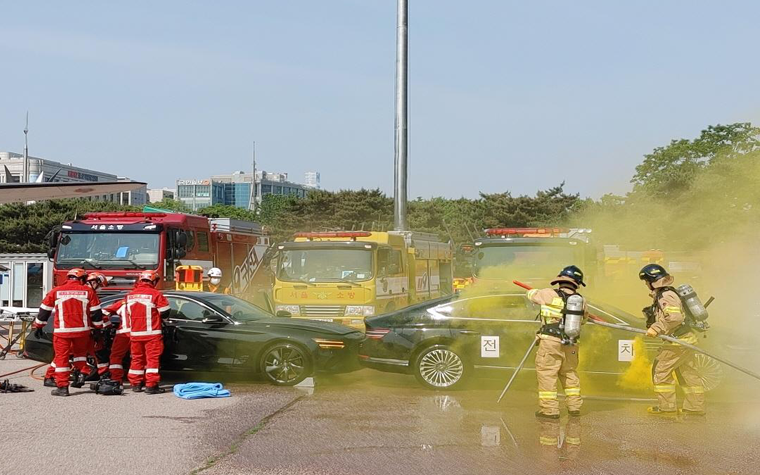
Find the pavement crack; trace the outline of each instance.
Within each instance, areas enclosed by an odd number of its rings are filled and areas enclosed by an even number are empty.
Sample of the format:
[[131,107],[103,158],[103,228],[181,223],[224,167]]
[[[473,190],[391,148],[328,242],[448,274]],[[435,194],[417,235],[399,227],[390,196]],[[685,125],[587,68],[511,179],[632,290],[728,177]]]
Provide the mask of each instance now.
[[250,436],[254,435],[266,427],[267,424],[278,415],[286,411],[306,396],[305,394],[297,397],[285,405],[274,412],[264,417],[253,427],[240,434],[231,444],[229,449],[220,454],[208,458],[202,466],[191,471],[189,475],[196,475],[211,468],[225,458],[236,453],[240,447]]

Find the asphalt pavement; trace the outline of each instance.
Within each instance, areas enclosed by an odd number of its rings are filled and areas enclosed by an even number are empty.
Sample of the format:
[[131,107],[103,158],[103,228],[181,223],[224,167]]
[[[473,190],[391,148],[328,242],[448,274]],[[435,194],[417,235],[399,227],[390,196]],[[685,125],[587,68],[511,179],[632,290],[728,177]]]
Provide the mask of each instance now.
[[[7,430],[0,446],[4,459],[0,464],[0,473],[88,473],[245,474],[500,474],[504,473],[633,474],[659,473],[710,474],[756,474],[760,465],[760,407],[757,403],[757,384],[741,379],[740,391],[708,396],[708,416],[670,418],[647,415],[645,401],[587,397],[582,417],[540,423],[534,416],[536,400],[531,376],[524,376],[499,406],[495,401],[502,387],[499,382],[483,383],[463,391],[433,392],[420,388],[411,377],[365,370],[346,375],[317,377],[314,390],[231,382],[232,398],[186,401],[167,393],[156,396],[129,393],[124,396],[97,396],[85,390],[73,390],[70,398],[55,398],[27,373],[12,377],[12,381],[36,388],[29,394],[0,394],[0,405]],[[11,357],[0,363],[0,375],[34,363]]]

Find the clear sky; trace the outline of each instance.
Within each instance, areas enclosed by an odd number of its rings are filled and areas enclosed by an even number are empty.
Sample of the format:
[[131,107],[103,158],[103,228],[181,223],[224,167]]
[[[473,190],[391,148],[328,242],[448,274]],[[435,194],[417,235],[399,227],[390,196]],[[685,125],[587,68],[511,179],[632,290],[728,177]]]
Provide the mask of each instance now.
[[[30,154],[148,181],[150,187],[173,186],[176,178],[200,178],[250,167],[251,143],[256,140],[260,170],[289,172],[292,180],[302,182],[304,171],[319,170],[326,189],[370,187],[392,192],[395,35],[395,0],[163,1],[117,2],[2,2],[0,9],[0,150],[23,151],[23,115],[30,110]],[[411,148],[410,196],[476,197],[479,191],[530,194],[566,181],[566,190],[596,197],[608,192],[622,193],[642,155],[674,138],[696,136],[706,125],[742,121],[760,122],[760,64],[757,60],[759,3],[751,1],[604,1],[410,0]]]

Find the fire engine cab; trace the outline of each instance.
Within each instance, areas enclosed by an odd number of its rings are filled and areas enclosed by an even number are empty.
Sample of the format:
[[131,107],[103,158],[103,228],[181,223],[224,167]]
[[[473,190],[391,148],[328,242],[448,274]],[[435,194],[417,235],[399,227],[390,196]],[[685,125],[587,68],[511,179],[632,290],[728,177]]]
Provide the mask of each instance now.
[[59,286],[65,280],[67,271],[74,267],[100,271],[109,278],[108,292],[131,289],[141,271],[151,269],[161,274],[160,289],[175,289],[175,271],[178,266],[200,266],[205,273],[212,267],[219,267],[223,273],[222,286],[230,288],[233,293],[240,296],[247,294],[270,239],[262,233],[261,226],[256,223],[224,218],[213,219],[188,214],[155,212],[99,212],[85,214],[82,219],[66,222],[49,234],[49,256],[54,262],[54,283]]
[[473,276],[482,286],[492,284],[493,289],[511,288],[511,279],[519,279],[534,286],[543,286],[548,284],[561,268],[573,264],[579,266],[585,272],[587,282],[592,282],[596,276],[597,260],[597,252],[591,241],[591,230],[578,228],[560,228],[494,228],[485,230],[486,236],[475,240],[470,256],[470,263]]

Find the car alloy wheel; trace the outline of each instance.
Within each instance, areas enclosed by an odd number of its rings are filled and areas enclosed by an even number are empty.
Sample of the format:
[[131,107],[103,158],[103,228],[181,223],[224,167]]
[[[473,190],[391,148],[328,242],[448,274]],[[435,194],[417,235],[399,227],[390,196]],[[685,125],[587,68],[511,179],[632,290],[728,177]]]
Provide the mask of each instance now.
[[704,387],[705,391],[710,391],[718,387],[721,383],[723,379],[723,367],[721,363],[703,354],[696,354],[694,364]]
[[440,345],[436,345],[422,351],[416,361],[415,372],[418,380],[428,387],[435,389],[450,389],[460,384],[464,378],[466,372],[466,368],[462,359],[455,351],[448,347]]
[[310,375],[311,369],[311,365],[310,360],[306,353],[300,347],[293,344],[285,343],[279,343],[267,349],[264,354],[261,361],[262,371],[269,381],[277,385],[289,386],[297,384],[301,382]]

